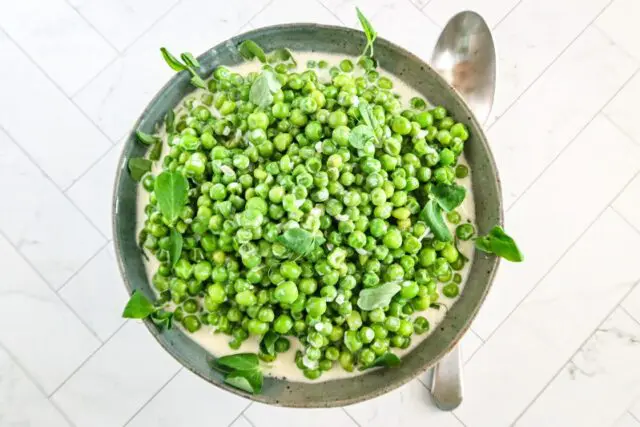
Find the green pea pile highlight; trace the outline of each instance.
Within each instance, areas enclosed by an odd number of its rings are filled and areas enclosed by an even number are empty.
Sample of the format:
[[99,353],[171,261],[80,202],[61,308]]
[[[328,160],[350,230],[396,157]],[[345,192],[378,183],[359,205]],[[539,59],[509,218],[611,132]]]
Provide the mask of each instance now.
[[[149,194],[145,224],[138,238],[144,251],[161,262],[151,281],[160,298],[153,304],[136,292],[124,312],[125,317],[150,318],[161,328],[178,322],[192,334],[204,326],[229,337],[228,346],[237,350],[252,335],[260,340],[259,359],[267,363],[290,349],[292,339],[302,346],[291,362],[297,365],[308,379],[317,379],[330,369],[359,370],[401,363],[393,349],[407,349],[416,335],[428,333],[429,322],[420,312],[440,309],[439,299],[458,297],[466,258],[457,248],[457,242],[474,238],[475,227],[456,211],[466,196],[466,189],[456,183],[470,172],[459,160],[469,135],[466,125],[456,121],[443,106],[430,106],[423,98],[412,98],[406,108],[393,90],[393,82],[376,71],[376,61],[364,55],[354,64],[349,58],[332,67],[325,60],[311,61],[298,73],[293,53],[284,48],[266,55],[257,44],[244,42],[239,50],[246,58],[262,61],[262,70],[242,75],[220,66],[206,82],[197,75],[198,62],[191,54],[182,54],[183,63],[165,50],[161,53],[174,69],[192,72],[196,86],[207,88],[185,99],[175,113],[170,111],[159,134],[136,133],[140,141],[151,146],[148,158],[129,159],[130,173]],[[523,259],[514,241],[497,227],[476,241],[479,249],[516,261]],[[252,361],[250,368],[235,370],[227,382],[253,393],[263,386],[257,362],[245,354],[236,355]],[[154,177],[151,162],[161,161],[162,173]]]

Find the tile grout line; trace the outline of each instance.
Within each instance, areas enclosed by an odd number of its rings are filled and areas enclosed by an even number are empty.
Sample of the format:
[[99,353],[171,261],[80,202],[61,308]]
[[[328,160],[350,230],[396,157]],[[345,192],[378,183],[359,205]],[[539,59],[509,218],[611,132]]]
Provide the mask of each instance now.
[[[596,216],[579,235],[548,269],[544,274],[524,296],[520,300],[502,321],[493,330],[486,339],[488,342],[502,326],[534,291],[537,287],[555,268],[565,257],[571,250],[583,237],[610,207],[611,202],[608,203]],[[616,199],[623,192],[624,192],[629,185],[636,177],[640,175],[640,169],[632,176],[617,194],[612,197],[612,201]],[[472,360],[476,353],[468,360],[468,362]]]
[[263,7],[249,18],[244,24],[239,27],[236,31],[238,31],[248,24],[250,24],[253,26],[252,20],[254,19],[270,6],[276,0],[269,0]]
[[[636,63],[640,63],[640,58],[631,53],[624,47],[620,45],[603,29],[597,24],[595,19],[590,25],[590,26],[608,40],[611,44],[616,46],[620,50],[631,60]],[[612,0],[607,7],[608,8],[613,2]]]
[[59,294],[60,294],[63,289],[93,260],[106,248],[111,244],[112,240],[110,239],[104,244],[88,259],[63,283],[61,287],[54,291]]
[[80,363],[76,369],[57,387],[47,396],[51,400],[54,395],[84,366],[85,366],[88,361],[102,348],[128,323],[128,321],[124,321],[118,328],[93,351],[88,355],[82,363]]
[[20,369],[25,376],[34,386],[41,394],[43,398],[53,406],[70,425],[75,427],[75,425],[64,411],[59,408],[56,404],[49,399],[46,392],[35,378],[31,374],[20,362],[18,358],[0,341],[0,350],[4,351],[8,356],[11,361]]
[[[605,112],[601,111],[601,114],[619,131],[633,142],[638,145],[640,145],[640,141],[636,141],[636,138],[627,133],[627,132],[618,125],[616,121]],[[603,110],[612,102],[615,100],[611,99],[603,108]],[[640,67],[636,72],[635,74],[637,74],[640,69]]]
[[601,114],[603,109],[619,94],[640,71],[640,69],[637,69],[623,83],[603,104],[601,108],[595,113],[588,120],[559,152],[553,159],[551,159],[538,175],[531,182],[510,204],[507,208],[506,212],[510,211],[516,204],[539,180],[546,172],[557,160],[578,138],[593,121]]
[[161,391],[165,389],[168,384],[171,383],[174,378],[184,370],[184,367],[181,365],[179,369],[160,387],[156,390],[142,406],[134,412],[134,414],[122,425],[125,427],[148,405]]
[[635,414],[628,409],[627,409],[626,413],[627,413],[636,421],[640,424],[640,419],[637,419],[639,418],[635,416]]
[[96,339],[100,344],[102,341],[96,333],[75,310],[74,308],[69,305],[67,301],[62,298],[57,292],[56,290],[49,282],[31,262],[8,237],[1,229],[0,231],[0,236],[3,237],[16,252],[18,255],[31,269],[44,283],[53,293],[60,302],[69,309],[69,310],[81,323]]
[[[424,387],[431,398],[431,404],[435,406],[430,388],[422,381],[420,377],[416,378],[420,384]],[[455,411],[446,411],[442,410],[442,412],[447,412],[455,418],[463,427],[467,427],[465,423],[453,412]]]
[[241,414],[241,418],[243,418],[251,427],[255,427],[255,424],[248,418],[243,414]]
[[346,415],[359,427],[362,427],[352,415],[347,411],[345,407],[341,407],[341,408]]
[[521,98],[534,86],[536,82],[542,78],[546,73],[565,53],[586,31],[610,5],[614,0],[610,0],[608,4],[600,10],[590,22],[581,30],[579,32],[576,37],[571,40],[560,52],[539,74],[530,84],[526,86],[514,100],[508,105],[506,109],[499,114],[491,125],[490,125],[485,129],[485,133],[488,133],[499,120],[501,118],[516,105]]
[[93,222],[75,203],[58,185],[42,168],[38,163],[17,141],[10,132],[0,125],[0,131],[3,131],[15,145],[18,149],[29,161],[61,194],[78,212],[104,240],[109,240],[109,237],[103,234],[101,230],[97,228]]
[[343,22],[339,17],[320,0],[316,0],[317,2],[318,3],[325,9],[341,23],[346,27],[348,27],[348,25]]
[[432,0],[428,0],[420,7],[418,8],[422,10],[425,8],[430,4]]
[[117,59],[122,59],[124,54],[143,37],[148,33],[162,20],[180,4],[181,4],[183,0],[179,0],[174,4],[162,14],[145,30],[139,35],[135,38],[124,48],[120,54],[109,63],[87,82],[72,94],[69,97],[70,99],[75,97],[84,90],[91,84],[103,73],[112,65],[116,62]]
[[502,18],[500,18],[497,23],[493,25],[492,30],[495,31],[498,26],[507,18],[511,15],[514,10],[524,1],[522,0],[518,0],[515,5],[512,6]]
[[65,2],[80,18],[83,21],[101,37],[105,43],[106,43],[113,49],[117,57],[120,51],[109,41],[107,37],[102,34],[93,24],[93,23],[88,20],[76,7],[71,4],[69,0],[64,0],[64,4]]
[[567,365],[572,362],[572,360],[582,349],[587,342],[592,339],[602,326],[613,314],[617,309],[623,309],[626,314],[630,316],[632,320],[640,325],[640,323],[634,317],[629,315],[622,307],[621,304],[636,287],[640,282],[636,281],[619,301],[604,317],[602,321],[597,326],[586,338],[571,355],[566,361],[556,372],[552,377],[541,389],[513,421],[512,425],[515,425],[535,403],[544,392],[548,389],[551,384],[564,370]]
[[[408,1],[416,10],[418,12],[434,25],[437,29],[441,31],[442,27],[439,23],[432,19],[429,15],[424,12],[424,8],[426,7],[426,4],[421,8],[412,1],[408,0]],[[427,62],[426,59],[425,62]]]
[[[253,403],[253,401],[249,401],[249,402],[245,408],[241,410],[239,414],[229,423],[228,427],[231,427],[239,418],[243,416],[245,412]],[[253,426],[254,424],[249,418],[245,416],[244,418]]]
[[611,209],[628,225],[637,233],[640,234],[640,229],[639,229],[633,224],[620,212],[613,206],[613,202],[615,202],[615,199],[611,204]]

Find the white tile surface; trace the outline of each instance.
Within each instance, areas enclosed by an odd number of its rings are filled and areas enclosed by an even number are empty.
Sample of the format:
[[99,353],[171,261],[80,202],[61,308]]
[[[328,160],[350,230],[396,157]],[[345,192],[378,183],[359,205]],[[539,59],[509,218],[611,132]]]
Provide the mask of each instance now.
[[[602,247],[632,247],[640,243],[640,237],[613,211],[607,210],[512,314],[466,365],[465,381],[467,396],[455,414],[468,426],[506,425],[514,421],[536,395],[565,363],[640,278],[640,268],[632,252],[603,258]],[[501,411],[486,411],[487,405],[497,401],[501,402]],[[585,266],[589,266],[589,274],[576,279]]]
[[16,177],[20,177],[20,185],[5,185],[0,188],[0,196],[5,200],[11,200],[14,206],[21,206],[21,209],[0,209],[0,229],[53,287],[59,288],[95,253],[105,241],[94,228],[36,167],[5,134],[0,131],[0,179],[7,183],[15,182]]
[[443,427],[460,427],[464,426],[450,413],[441,411],[431,403],[429,391],[424,387],[420,381],[414,380],[398,389],[372,400],[344,408],[361,426],[374,427],[400,426],[413,425],[419,420],[422,424]]
[[55,402],[68,416],[77,427],[121,426],[167,382],[179,369],[178,363],[159,345],[142,324],[131,321],[119,331],[70,378],[52,397]]
[[308,409],[284,408],[266,405],[255,402],[245,411],[244,415],[254,427],[298,427],[302,425],[306,427],[356,427],[356,425],[341,408],[319,409]]
[[112,203],[114,179],[122,149],[122,142],[109,150],[109,152],[73,184],[66,192],[68,196],[73,202],[93,223],[101,232],[105,236],[111,239],[112,233]]
[[[172,427],[180,425],[200,425],[225,426],[230,424],[250,402],[233,394],[224,391],[211,385],[186,369],[182,369],[176,377],[171,380],[165,388],[139,413],[132,420],[128,425],[132,427],[145,427],[149,426],[164,427]],[[190,408],[187,412],[184,408]]]
[[249,22],[256,28],[284,23],[303,22],[308,22],[332,25],[340,25],[339,19],[319,2],[315,1],[306,2],[304,7],[300,7],[299,1],[294,0],[274,0],[260,13]]
[[640,177],[636,177],[624,190],[612,204],[615,210],[619,213],[632,225],[638,230],[640,230],[640,206],[637,202],[640,197]]
[[[207,0],[183,0],[172,12],[161,20],[118,60],[110,66],[74,98],[77,102],[100,127],[114,140],[118,140],[129,130],[146,105],[173,73],[163,60],[159,51],[159,46],[165,46],[172,52],[190,51],[197,55],[233,35],[267,4],[267,0],[238,0],[233,2],[233,7],[221,7],[220,3]],[[188,27],[183,24],[189,22]],[[192,13],[196,10],[200,13]]]
[[0,343],[18,359],[20,363],[47,393],[54,391],[91,353],[100,343],[95,337],[60,299],[37,275],[4,238],[0,235],[0,257],[3,261],[3,267],[0,271],[0,334]]
[[[0,25],[44,70],[67,94],[73,94],[115,57],[116,53],[103,38],[84,21],[69,4],[62,0],[54,0],[40,1],[28,0],[15,2],[7,1],[0,2]],[[4,63],[11,63],[7,58],[3,58]]]
[[[614,334],[596,332],[580,354],[573,354],[607,317],[621,332],[638,332],[630,316],[640,322],[640,286],[628,293],[640,279],[635,251],[640,239],[640,134],[636,123],[640,59],[640,4],[635,0],[281,0],[47,0],[0,1],[0,180],[0,311],[0,426],[28,427],[88,426],[112,426],[211,425],[217,427],[357,427],[407,425],[503,427],[527,411],[516,425],[640,427],[640,398],[636,344],[628,346]],[[233,35],[259,26],[298,21],[338,24],[359,28],[354,6],[362,8],[382,38],[391,40],[427,59],[440,27],[452,14],[465,9],[478,10],[493,27],[498,54],[498,92],[488,134],[502,178],[508,232],[515,236],[527,257],[522,265],[503,263],[484,308],[461,343],[465,366],[465,402],[455,415],[436,410],[428,397],[429,373],[388,395],[344,409],[300,410],[252,404],[241,414],[247,402],[209,385],[180,368],[138,322],[123,325],[120,316],[126,295],[105,237],[111,238],[110,200],[120,141],[147,103],[173,73],[163,62],[157,48],[199,53]],[[604,368],[592,377],[579,377],[578,367],[588,373],[592,367]]]
[[179,1],[177,0],[69,0],[69,4],[88,21],[114,46],[120,51],[124,51],[132,42],[150,27],[173,6]]
[[[597,15],[611,0],[523,0],[503,22],[497,27],[494,35],[498,58],[498,82],[495,101],[489,123],[503,114],[506,110],[540,75]],[[568,76],[562,81],[569,84],[574,83],[585,85],[580,89],[589,89],[589,84],[586,80],[596,76],[606,76],[597,69],[592,69],[591,66],[605,66],[587,53],[607,52],[608,41],[600,41],[592,47],[584,44],[584,37],[579,51],[572,47],[573,55],[564,58],[564,70],[568,66],[573,68],[565,71],[572,76]],[[544,74],[548,82],[560,77],[551,73]],[[538,25],[529,25],[533,22],[544,22],[544,31]],[[616,49],[611,49],[611,54],[617,54]],[[587,67],[591,70],[587,73],[582,72]],[[580,65],[582,61],[588,61],[588,64]],[[570,14],[572,19],[564,19]],[[561,94],[557,99],[564,99]]]
[[458,0],[433,0],[426,2],[426,5],[422,11],[443,28],[449,19],[461,11],[470,9],[480,14],[492,29],[499,22],[521,1],[517,0],[502,0],[480,1]]
[[[640,167],[640,148],[623,135],[604,117],[598,116],[558,158],[520,200],[507,213],[506,227],[517,240],[527,261],[519,264],[503,263],[490,293],[474,323],[474,330],[484,339],[488,338],[514,307],[535,285],[607,205],[614,199],[621,188],[631,180]],[[618,167],[608,170],[607,174],[596,174],[592,172],[604,163],[615,162]],[[538,227],[532,227],[532,221],[544,228],[543,234]],[[567,167],[571,169],[571,174],[566,174]],[[531,217],[531,212],[536,212],[535,217]],[[599,191],[591,191],[597,187]]]
[[640,3],[634,0],[614,0],[596,21],[595,25],[606,33],[612,40],[640,60],[640,47],[637,42],[638,38],[637,22],[640,20]]
[[587,427],[598,427],[613,424],[640,393],[640,367],[637,363],[640,353],[640,325],[619,308],[604,323],[564,368],[543,393],[523,415],[517,425],[524,427],[535,427],[552,423],[557,423]]
[[636,117],[634,114],[635,101],[640,97],[640,73],[637,73],[620,91],[616,96],[604,109],[605,114],[621,129],[638,143],[640,144],[640,129],[635,124]]
[[[3,62],[12,66],[0,67],[0,89],[3,95],[0,99],[0,127],[7,131],[53,180],[60,187],[65,188],[94,161],[112,145],[83,115],[36,67],[8,38],[0,29],[0,50],[3,56]],[[35,100],[42,106],[46,106],[45,113],[38,110]],[[38,125],[34,126],[36,116]]]
[[[119,272],[115,255],[113,244],[109,243],[74,276],[60,291],[60,295],[85,321],[101,340],[105,341],[121,326],[124,321],[121,316],[123,310],[129,297],[126,291]],[[96,299],[100,301],[96,305]]]
[[[505,201],[507,208],[520,195],[618,90],[636,69],[635,61],[629,59],[625,53],[616,47],[597,30],[589,29],[576,40],[572,45],[501,120],[492,127],[488,133],[500,170]],[[580,103],[575,102],[575,94],[580,92]],[[537,115],[537,108],[543,105],[543,109]]]
[[67,427],[68,423],[64,418],[26,375],[24,371],[14,362],[0,346],[0,426],[36,426]]

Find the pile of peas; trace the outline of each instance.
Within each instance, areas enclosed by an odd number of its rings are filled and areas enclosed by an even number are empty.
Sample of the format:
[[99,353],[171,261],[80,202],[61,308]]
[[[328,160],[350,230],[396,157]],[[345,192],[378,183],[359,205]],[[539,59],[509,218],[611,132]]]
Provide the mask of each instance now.
[[[251,336],[260,337],[271,331],[279,334],[274,348],[278,354],[290,349],[289,337],[297,338],[304,348],[295,355],[295,362],[307,378],[316,379],[337,364],[347,371],[370,366],[376,358],[394,348],[405,349],[410,345],[413,334],[423,334],[430,328],[426,317],[416,315],[438,300],[437,282],[445,283],[441,293],[450,298],[458,296],[464,259],[454,244],[434,240],[426,224],[417,218],[433,183],[450,183],[469,174],[466,166],[456,163],[469,135],[465,125],[456,122],[443,107],[429,108],[423,99],[412,98],[406,110],[392,90],[392,80],[379,75],[370,59],[364,57],[355,65],[347,58],[331,69],[326,61],[310,61],[300,74],[284,63],[262,66],[274,72],[282,85],[268,108],[259,108],[249,101],[251,85],[260,74],[251,71],[246,77],[219,66],[208,83],[208,89],[185,99],[175,121],[175,128],[167,129],[168,154],[162,159],[162,169],[181,172],[189,179],[189,200],[174,228],[184,236],[182,258],[172,267],[169,263],[169,230],[155,202],[153,174],[145,176],[141,185],[151,193],[140,241],[161,263],[151,282],[162,298],[175,304],[174,318],[192,333],[205,325],[230,336],[229,346],[236,350]],[[326,241],[305,255],[295,255],[276,239],[286,230],[297,227],[323,235]],[[387,307],[364,311],[357,306],[359,290],[396,281],[402,287]],[[350,131],[362,121],[357,105],[366,100],[379,126],[374,130],[377,137],[358,150],[349,145]],[[447,214],[447,222],[457,225],[456,237],[467,241],[476,231],[454,211]],[[259,354],[264,361],[274,360],[275,354]],[[328,73],[331,81],[320,81],[318,75]]]

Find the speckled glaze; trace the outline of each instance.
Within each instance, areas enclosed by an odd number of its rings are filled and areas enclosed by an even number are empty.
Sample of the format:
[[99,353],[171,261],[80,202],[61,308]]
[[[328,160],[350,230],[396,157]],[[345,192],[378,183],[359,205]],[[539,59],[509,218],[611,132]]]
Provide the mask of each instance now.
[[[231,392],[263,403],[293,407],[324,407],[343,406],[372,398],[397,388],[431,367],[458,342],[470,325],[491,286],[498,264],[497,258],[476,252],[469,278],[461,297],[435,331],[407,356],[399,368],[377,370],[351,378],[319,383],[295,383],[266,377],[262,394],[253,396],[224,384],[221,375],[208,367],[210,357],[207,352],[177,329],[161,332],[148,320],[144,323],[156,339],[172,356],[187,368],[209,382]],[[461,97],[427,64],[402,48],[379,37],[376,41],[376,56],[381,67],[403,80],[435,104],[443,104],[456,120],[464,122],[469,128],[471,137],[466,143],[465,154],[473,173],[473,187],[477,223],[480,233],[486,233],[493,225],[502,224],[502,205],[499,179],[494,160],[481,127]],[[358,56],[366,43],[362,32],[347,28],[310,24],[292,24],[262,28],[237,36],[216,46],[199,57],[204,75],[209,75],[217,66],[238,64],[244,61],[235,48],[244,39],[253,39],[267,51],[286,46],[292,50],[326,52]],[[133,130],[127,139],[119,163],[113,198],[113,220],[114,240],[121,274],[129,291],[138,290],[150,298],[154,295],[146,275],[142,257],[136,241],[136,193],[140,187],[128,175],[126,165],[127,158],[144,155],[148,147],[136,142]],[[167,111],[193,90],[187,72],[180,72],[164,86],[147,107],[133,128],[149,132],[160,126]]]

